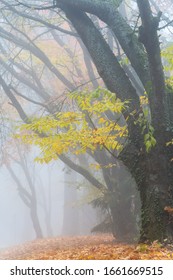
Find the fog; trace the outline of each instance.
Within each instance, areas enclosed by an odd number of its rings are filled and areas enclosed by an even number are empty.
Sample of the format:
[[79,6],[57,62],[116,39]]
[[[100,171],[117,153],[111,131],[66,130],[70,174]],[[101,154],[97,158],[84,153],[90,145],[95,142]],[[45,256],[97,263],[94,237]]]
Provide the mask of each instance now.
[[[64,172],[64,166],[60,161],[55,164],[51,164],[43,166],[36,164],[34,172],[39,176],[36,181],[35,187],[37,195],[37,203],[38,207],[37,211],[43,235],[45,237],[68,235],[73,235],[90,234],[90,230],[96,224],[96,219],[93,215],[95,211],[90,207],[86,208],[85,202],[81,202],[81,192],[75,189],[76,182],[72,180],[72,174],[69,175]],[[19,196],[16,184],[11,178],[7,170],[2,166],[0,176],[0,181],[4,183],[0,187],[0,218],[1,222],[0,237],[0,247],[4,248],[22,243],[36,238],[36,233],[34,229],[30,214],[30,211]],[[21,182],[23,186],[28,187],[26,181],[23,177],[19,168],[15,165],[14,172]],[[65,194],[71,198],[64,200]],[[44,213],[47,207],[48,213]],[[70,181],[71,186],[68,185]]]
[[[0,189],[1,195],[1,208],[0,215],[3,227],[1,227],[0,236],[1,247],[5,247],[17,244],[24,241],[31,240],[35,238],[35,234],[30,216],[30,212],[19,196],[15,182],[10,178],[8,173],[4,167],[1,172],[0,179],[3,184]],[[46,185],[49,185],[50,190],[51,194],[51,224],[54,223],[53,232],[60,235],[62,224],[63,197],[63,174],[60,170],[58,177],[54,168],[52,168],[51,173],[53,173],[48,175],[47,168],[41,167],[37,167],[37,171],[42,179],[42,185],[37,185],[37,194],[42,191],[46,192]],[[47,235],[46,230],[46,226],[44,220],[45,218],[43,209],[41,209],[45,206],[41,203],[38,197],[38,213],[42,228],[45,235]],[[26,180],[22,179],[22,175],[20,178],[20,171],[15,166],[15,173],[26,187]],[[50,176],[52,180],[51,185],[48,181]],[[60,165],[59,168],[63,168]],[[48,201],[45,202],[48,203]]]

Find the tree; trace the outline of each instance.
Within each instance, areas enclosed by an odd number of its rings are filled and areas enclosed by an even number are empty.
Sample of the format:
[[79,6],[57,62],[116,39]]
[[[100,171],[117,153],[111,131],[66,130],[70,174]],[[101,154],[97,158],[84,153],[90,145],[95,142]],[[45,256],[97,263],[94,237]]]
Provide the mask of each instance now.
[[[64,13],[75,29],[78,35],[87,49],[95,65],[100,76],[103,80],[106,86],[111,92],[115,92],[122,102],[129,100],[128,109],[122,112],[126,120],[128,132],[128,139],[123,149],[119,155],[119,158],[128,169],[135,180],[140,194],[142,206],[141,207],[142,216],[140,241],[150,241],[157,240],[162,241],[166,239],[172,240],[173,232],[173,227],[171,214],[168,210],[172,208],[172,180],[172,146],[166,144],[172,141],[172,131],[167,120],[171,117],[171,110],[167,103],[169,97],[161,60],[158,30],[161,17],[160,11],[157,16],[153,16],[150,4],[148,0],[137,0],[139,16],[141,20],[141,24],[137,21],[132,28],[128,21],[122,17],[118,9],[122,1],[106,1],[100,0],[96,1],[86,0],[57,0],[47,6],[42,3],[35,8],[35,11],[42,9],[51,9],[56,12]],[[100,27],[91,16],[93,15],[107,25],[108,25],[129,61],[131,67],[124,67],[117,56],[112,51],[105,39],[103,32],[100,31]],[[99,185],[98,181],[79,166],[74,165],[64,154],[60,158],[75,170],[79,172],[94,184]],[[140,103],[137,87],[139,84],[148,95],[147,116],[143,106]],[[32,46],[30,49],[39,59],[43,59],[48,68],[51,69],[50,63],[36,47]],[[27,45],[13,37],[12,38],[13,42],[28,49]],[[12,96],[1,79],[1,84],[12,101]],[[16,104],[16,106],[22,118],[26,121],[27,117]],[[67,87],[73,89],[72,85],[64,79],[63,80]],[[8,33],[1,32],[1,36],[11,38]],[[61,79],[63,78],[54,68],[54,73]],[[22,5],[29,9],[29,3]],[[136,29],[138,29],[139,39],[136,35]],[[1,1],[7,5],[6,1]]]
[[[139,28],[139,41],[131,32],[131,43],[124,40],[127,38],[129,27],[127,24],[123,31],[127,34],[123,33],[119,34],[120,30],[119,26],[115,26],[116,16],[118,12],[114,4],[106,1],[97,1],[92,4],[91,1],[70,1],[56,1],[56,5],[62,9],[70,20],[86,45],[101,76],[109,89],[115,91],[122,100],[131,99],[131,103],[129,107],[129,119],[127,123],[128,127],[129,139],[128,143],[120,156],[121,159],[130,170],[136,181],[140,192],[142,205],[142,218],[141,241],[151,241],[157,239],[162,241],[166,238],[171,239],[173,234],[172,221],[169,213],[165,211],[165,207],[172,206],[172,167],[170,149],[166,148],[166,144],[172,137],[172,133],[166,125],[165,120],[165,114],[166,106],[165,101],[166,89],[162,63],[161,60],[159,38],[157,32],[161,14],[160,12],[155,18],[152,13],[149,1],[138,0],[137,2],[142,24]],[[101,36],[85,13],[86,12],[94,13],[109,25],[117,37],[121,45],[142,82],[144,87],[148,94],[151,117],[151,124],[154,130],[153,135],[156,141],[156,145],[147,152],[144,143],[141,130],[138,124],[135,122],[141,112],[139,104],[139,100],[135,90],[132,86],[125,74]],[[146,52],[144,50],[140,42],[144,45]],[[135,118],[132,112],[136,111]],[[126,24],[121,17],[121,22]],[[149,89],[146,85],[150,82]],[[131,50],[127,50],[130,44]],[[107,15],[109,11],[109,18]]]

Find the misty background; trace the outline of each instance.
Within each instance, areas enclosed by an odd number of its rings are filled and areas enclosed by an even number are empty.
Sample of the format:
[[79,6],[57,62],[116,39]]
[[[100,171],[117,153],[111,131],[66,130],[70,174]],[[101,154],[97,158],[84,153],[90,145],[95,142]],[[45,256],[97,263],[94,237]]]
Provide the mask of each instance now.
[[[64,166],[60,161],[47,166],[35,164],[33,173],[31,172],[32,179],[34,177],[34,173],[37,174],[34,181],[36,187],[37,199],[37,203],[38,207],[37,210],[39,221],[42,231],[43,236],[46,237],[68,235],[72,236],[90,234],[90,230],[96,224],[96,213],[91,207],[87,207],[81,190],[76,190],[76,181],[73,181],[73,175],[71,171],[66,171]],[[22,243],[36,238],[36,235],[30,215],[30,211],[24,202],[20,198],[16,183],[14,181],[9,175],[9,172],[2,166],[0,176],[0,181],[4,183],[0,188],[0,206],[1,204],[0,218],[2,225],[0,231],[0,247],[4,248]],[[16,175],[20,180],[22,185],[27,188],[27,180],[22,176],[20,168],[13,166],[14,171]],[[30,166],[30,171],[32,170],[33,164],[32,162]]]

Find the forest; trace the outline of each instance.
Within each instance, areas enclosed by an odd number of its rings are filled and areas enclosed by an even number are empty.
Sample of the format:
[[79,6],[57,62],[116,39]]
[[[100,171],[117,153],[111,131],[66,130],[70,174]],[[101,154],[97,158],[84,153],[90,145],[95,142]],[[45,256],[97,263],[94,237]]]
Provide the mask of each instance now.
[[173,259],[173,110],[173,0],[50,0],[44,1],[20,0],[0,1],[1,24],[0,29],[0,208],[1,229],[0,234],[0,259]]

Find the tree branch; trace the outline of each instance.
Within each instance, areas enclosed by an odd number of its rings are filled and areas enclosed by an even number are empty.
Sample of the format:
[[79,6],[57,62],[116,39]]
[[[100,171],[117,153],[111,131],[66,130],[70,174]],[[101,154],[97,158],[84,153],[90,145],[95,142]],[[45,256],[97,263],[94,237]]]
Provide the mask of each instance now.
[[146,54],[142,45],[127,22],[120,14],[117,10],[117,8],[114,2],[102,0],[97,1],[87,0],[58,0],[56,5],[64,11],[64,5],[70,9],[72,8],[77,11],[79,10],[85,12],[93,14],[100,18],[103,21],[111,28],[118,40],[122,48],[126,54],[132,65],[132,66],[141,80],[145,88],[146,88],[149,81],[148,67],[148,62]]
[[[74,32],[67,30],[64,29],[58,26],[52,24],[38,17],[39,18],[30,15],[27,13],[22,12],[17,10],[8,3],[7,2],[2,0],[1,2],[10,10],[14,13],[15,13],[20,16],[26,18],[27,18],[33,21],[38,22],[51,29],[53,29],[66,34],[73,36],[78,37],[78,34]],[[32,9],[32,7],[28,7],[31,9]]]
[[14,96],[9,88],[9,87],[1,76],[0,77],[0,84],[2,87],[4,91],[10,100],[11,100],[12,104],[16,109],[21,118],[24,122],[28,123],[28,118],[22,107],[18,101]]
[[58,155],[59,158],[68,166],[75,171],[80,174],[92,184],[92,185],[101,190],[105,189],[105,186],[96,179],[90,172],[79,165],[78,165],[71,160],[67,157],[64,155]]

